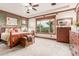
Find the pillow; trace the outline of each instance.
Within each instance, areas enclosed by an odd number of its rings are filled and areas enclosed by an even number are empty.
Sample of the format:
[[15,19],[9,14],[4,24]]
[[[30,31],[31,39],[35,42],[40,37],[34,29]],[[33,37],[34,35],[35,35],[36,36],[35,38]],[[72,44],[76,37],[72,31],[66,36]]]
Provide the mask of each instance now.
[[12,29],[16,32],[18,32],[18,29],[16,28]]
[[6,29],[5,32],[9,33],[10,32],[9,29]]
[[15,30],[12,28],[8,30],[11,31],[9,32],[15,33]]
[[14,32],[20,32],[20,29],[18,28],[13,29],[16,31]]
[[21,31],[23,32],[27,32],[27,27],[21,27]]
[[15,30],[11,30],[12,34],[13,33],[17,32]]

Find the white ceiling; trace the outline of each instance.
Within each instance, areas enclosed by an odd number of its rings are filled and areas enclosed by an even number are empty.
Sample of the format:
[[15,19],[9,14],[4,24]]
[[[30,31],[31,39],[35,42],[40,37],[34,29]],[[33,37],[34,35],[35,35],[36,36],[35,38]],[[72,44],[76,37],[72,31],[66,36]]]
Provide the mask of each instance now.
[[57,5],[53,6],[52,7],[50,3],[39,3],[39,7],[35,7],[39,10],[36,11],[32,10],[30,10],[30,14],[27,14],[26,12],[26,8],[20,3],[0,3],[0,10],[2,10],[16,14],[22,16],[27,17],[31,17],[42,14],[49,13],[57,11],[57,9],[60,10],[58,9],[65,8],[74,8],[76,5],[76,3],[57,3]]

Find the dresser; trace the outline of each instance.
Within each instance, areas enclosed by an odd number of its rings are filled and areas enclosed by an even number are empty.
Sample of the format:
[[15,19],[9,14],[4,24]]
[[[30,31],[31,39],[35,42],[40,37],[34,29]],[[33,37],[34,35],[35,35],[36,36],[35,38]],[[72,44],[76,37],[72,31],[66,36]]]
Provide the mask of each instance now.
[[71,30],[71,27],[57,27],[57,39],[55,39],[59,42],[69,43],[69,30]]
[[70,48],[72,55],[77,56],[79,56],[79,33],[74,31],[70,31]]

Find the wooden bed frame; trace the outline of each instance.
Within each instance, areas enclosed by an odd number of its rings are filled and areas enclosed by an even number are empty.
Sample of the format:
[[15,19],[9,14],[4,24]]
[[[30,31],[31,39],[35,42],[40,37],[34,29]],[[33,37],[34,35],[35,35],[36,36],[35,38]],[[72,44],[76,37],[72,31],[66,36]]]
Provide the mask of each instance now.
[[[25,38],[25,36],[27,40],[28,35],[32,35],[32,39],[35,39],[33,38],[34,36],[32,32],[21,33],[19,34],[12,35],[12,32],[10,32],[10,48],[14,47],[15,45],[15,43],[16,45],[18,40],[19,42],[20,38],[26,39]],[[26,44],[25,42],[24,44]],[[32,41],[32,43],[33,43],[33,42]]]
[[[9,41],[10,39],[10,46],[9,44],[10,48],[12,48],[18,43],[16,42],[20,40],[20,38],[22,38],[26,37],[26,40],[28,35],[32,35],[34,37],[34,32],[29,32],[23,33],[12,35],[12,32],[10,32],[10,36]],[[1,33],[6,31],[4,29],[6,28],[3,28],[3,31],[1,28],[0,31],[0,35],[1,36]],[[1,41],[1,37],[0,38]],[[33,43],[32,41],[31,43]],[[35,38],[33,38],[33,39],[34,39]],[[4,40],[4,42],[5,42],[5,41]]]

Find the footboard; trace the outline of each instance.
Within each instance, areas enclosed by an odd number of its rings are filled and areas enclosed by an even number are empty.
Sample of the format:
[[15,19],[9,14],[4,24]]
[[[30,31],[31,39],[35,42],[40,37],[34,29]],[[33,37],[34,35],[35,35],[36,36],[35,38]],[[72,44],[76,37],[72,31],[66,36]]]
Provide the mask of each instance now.
[[[33,33],[25,32],[26,33],[22,32],[24,33],[18,33],[17,35],[17,32],[14,36],[11,31],[10,33],[10,48],[14,47],[14,45],[18,42],[22,42],[23,39],[22,40],[19,38],[23,38],[26,39],[26,41],[27,43],[23,43],[25,44],[29,44],[28,43],[27,41],[27,39],[31,39],[29,38],[31,37],[28,38],[28,35],[32,35],[32,39],[35,39],[34,38],[34,37]],[[33,40],[32,44],[34,41],[35,40]],[[27,38],[25,38],[25,37],[26,37]],[[30,42],[29,41],[29,43],[30,43]]]
[[13,46],[12,36],[12,32],[10,32],[10,48],[14,47]]

